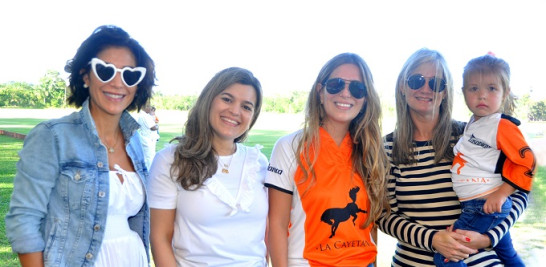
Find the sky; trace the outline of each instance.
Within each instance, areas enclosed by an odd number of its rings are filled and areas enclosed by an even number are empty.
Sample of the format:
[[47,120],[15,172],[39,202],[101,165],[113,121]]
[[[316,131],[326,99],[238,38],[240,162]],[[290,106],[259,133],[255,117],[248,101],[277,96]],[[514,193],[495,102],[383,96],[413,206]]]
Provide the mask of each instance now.
[[377,89],[383,97],[393,96],[395,81],[404,62],[416,50],[423,47],[437,50],[444,55],[454,78],[456,92],[461,86],[462,70],[467,61],[491,51],[508,62],[512,70],[512,89],[518,96],[529,92],[536,99],[546,99],[544,80],[546,69],[546,41],[543,36],[546,31],[546,0],[500,1],[483,0],[441,1],[404,1],[400,0],[386,1],[321,1],[278,0],[274,1],[247,0],[181,1],[104,0],[86,1],[62,0],[29,0],[25,1],[1,1],[0,6],[0,83],[19,81],[37,84],[49,69],[59,71],[62,78],[69,78],[63,69],[67,60],[73,57],[78,47],[98,25],[112,24],[122,27],[143,46],[155,61],[158,86],[154,89],[165,94],[197,95],[215,73],[227,67],[236,66],[250,69],[261,82],[265,96],[283,95],[293,91],[309,91],[323,63],[339,53],[352,52],[362,56],[371,69]]

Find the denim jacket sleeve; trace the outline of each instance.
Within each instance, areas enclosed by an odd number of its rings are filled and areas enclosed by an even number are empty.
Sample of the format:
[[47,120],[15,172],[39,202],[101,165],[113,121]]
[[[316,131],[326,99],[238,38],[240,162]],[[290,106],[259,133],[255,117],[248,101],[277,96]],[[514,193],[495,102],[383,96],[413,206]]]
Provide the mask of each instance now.
[[26,253],[43,251],[45,247],[44,239],[41,233],[40,228],[47,213],[50,194],[58,178],[60,169],[59,164],[59,157],[56,146],[55,137],[50,128],[44,123],[36,126],[25,139],[23,148],[19,154],[20,159],[17,164],[17,172],[14,181],[14,187],[9,210],[5,218],[6,226],[6,234],[12,246],[12,250],[17,253]]
[[[101,143],[86,101],[80,110],[64,117],[44,122],[36,126],[26,137],[17,166],[10,209],[5,218],[6,224],[7,236],[12,246],[12,250],[17,253],[44,252],[44,265],[49,266],[92,266],[99,250],[104,236],[109,199],[108,158],[106,147]],[[126,111],[119,122],[126,141],[126,150],[145,187],[148,179],[140,143],[136,132],[138,125]],[[148,252],[149,212],[146,201],[139,213],[129,219],[129,225],[141,238]]]

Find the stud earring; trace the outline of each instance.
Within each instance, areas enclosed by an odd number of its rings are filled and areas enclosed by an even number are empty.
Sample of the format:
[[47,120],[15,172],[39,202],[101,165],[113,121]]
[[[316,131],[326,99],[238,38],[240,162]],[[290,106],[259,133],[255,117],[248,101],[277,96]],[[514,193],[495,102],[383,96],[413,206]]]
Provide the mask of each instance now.
[[88,88],[89,87],[85,82],[83,86],[84,88]]

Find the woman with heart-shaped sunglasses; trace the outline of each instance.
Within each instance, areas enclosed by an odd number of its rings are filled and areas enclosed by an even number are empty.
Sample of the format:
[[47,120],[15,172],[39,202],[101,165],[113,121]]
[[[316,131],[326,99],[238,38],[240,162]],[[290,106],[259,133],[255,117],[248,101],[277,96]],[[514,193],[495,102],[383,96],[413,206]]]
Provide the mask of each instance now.
[[142,46],[121,28],[109,24],[97,28],[81,45],[73,59],[68,61],[65,70],[70,74],[68,103],[82,109],[64,117],[40,123],[26,137],[17,167],[12,198],[6,220],[7,235],[14,252],[18,253],[21,266],[148,266],[149,222],[149,212],[146,196],[148,174],[138,133],[139,125],[128,112],[141,108],[149,101],[155,81],[154,63]]
[[508,217],[497,226],[483,234],[471,231],[460,230],[452,231],[451,226],[459,216],[461,212],[459,200],[453,189],[451,177],[451,169],[454,158],[453,148],[463,133],[465,123],[452,119],[453,95],[453,80],[444,57],[437,51],[424,48],[412,54],[404,65],[397,79],[395,95],[397,115],[395,130],[386,136],[384,146],[391,162],[391,170],[388,177],[388,184],[391,213],[378,220],[379,229],[399,240],[392,262],[392,266],[436,266],[433,261],[434,253],[438,252],[453,262],[463,261],[470,266],[497,266],[502,265],[494,250],[481,250],[494,247],[519,217],[527,205],[527,194],[521,191],[512,194],[512,208]]

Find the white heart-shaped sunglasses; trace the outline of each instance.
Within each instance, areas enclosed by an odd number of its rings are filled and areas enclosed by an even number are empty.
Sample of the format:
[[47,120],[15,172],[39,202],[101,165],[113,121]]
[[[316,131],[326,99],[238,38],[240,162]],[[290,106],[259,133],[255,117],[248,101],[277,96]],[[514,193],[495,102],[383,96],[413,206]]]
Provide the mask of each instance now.
[[142,67],[125,67],[121,69],[116,68],[114,64],[104,62],[104,61],[98,58],[92,58],[89,63],[95,75],[101,82],[106,83],[114,79],[116,72],[120,72],[122,80],[127,87],[135,86],[140,83],[143,79],[146,73],[146,68]]

